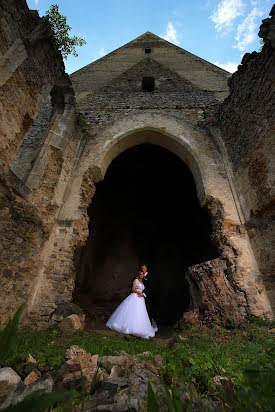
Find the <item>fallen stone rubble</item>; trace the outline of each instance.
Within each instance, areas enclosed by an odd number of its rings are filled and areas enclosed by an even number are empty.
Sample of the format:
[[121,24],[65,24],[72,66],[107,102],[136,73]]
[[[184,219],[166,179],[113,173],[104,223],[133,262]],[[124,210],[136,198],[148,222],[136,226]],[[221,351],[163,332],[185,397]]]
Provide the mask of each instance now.
[[23,381],[17,373],[8,367],[0,368],[0,389],[5,388],[5,390],[1,390],[0,399],[0,409],[4,409],[10,405],[14,405],[23,400],[26,396],[39,389],[43,389],[48,392],[55,390],[66,389],[70,390],[74,389],[80,392],[84,390],[86,399],[85,406],[85,411],[97,411],[101,410],[116,411],[144,411],[146,407],[147,387],[149,380],[154,388],[160,384],[159,371],[160,360],[158,355],[156,358],[156,365],[145,360],[141,360],[122,351],[115,356],[106,356],[100,357],[96,354],[92,355],[88,353],[83,349],[73,344],[65,353],[61,368],[57,370],[42,374],[39,370],[35,359],[30,355],[26,361],[33,364],[33,370],[27,375]]
[[[114,356],[104,356],[100,358],[98,354],[92,355],[74,344],[66,351],[60,369],[45,373],[39,368],[39,364],[31,354],[26,358],[26,365],[32,365],[32,371],[23,379],[10,367],[0,368],[0,409],[4,409],[11,405],[16,405],[33,392],[40,389],[49,392],[56,390],[75,390],[84,395],[85,412],[106,411],[113,411],[122,412],[127,411],[142,412],[147,410],[147,390],[149,381],[154,391],[158,393],[160,399],[164,393],[159,374],[163,363],[162,357],[158,354],[153,359],[151,352],[145,352],[136,356],[130,355],[122,350]],[[192,403],[192,411],[201,411],[206,410],[219,411],[222,406],[220,402],[213,402],[207,398],[199,397],[194,387],[195,398]],[[183,410],[187,410],[189,403],[190,395],[185,391],[182,395]],[[217,385],[223,384],[222,377],[217,377]],[[168,411],[164,401],[161,407],[161,411]],[[148,361],[148,355],[153,361]]]

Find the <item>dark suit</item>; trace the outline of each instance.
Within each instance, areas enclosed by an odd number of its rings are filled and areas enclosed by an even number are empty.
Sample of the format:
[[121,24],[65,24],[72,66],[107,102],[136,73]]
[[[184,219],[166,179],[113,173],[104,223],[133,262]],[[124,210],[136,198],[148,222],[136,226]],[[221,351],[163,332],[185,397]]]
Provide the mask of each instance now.
[[153,318],[152,309],[152,286],[150,276],[147,271],[147,273],[143,279],[143,283],[145,287],[144,292],[146,296],[145,299],[147,309],[150,320],[152,323],[152,316]]

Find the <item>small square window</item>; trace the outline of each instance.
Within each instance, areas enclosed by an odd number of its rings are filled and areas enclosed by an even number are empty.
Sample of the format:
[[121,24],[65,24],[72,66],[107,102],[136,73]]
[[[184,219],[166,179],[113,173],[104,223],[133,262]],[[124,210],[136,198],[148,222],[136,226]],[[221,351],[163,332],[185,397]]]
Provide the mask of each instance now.
[[144,77],[142,81],[142,89],[145,91],[149,92],[153,92],[155,88],[155,79],[151,77]]
[[150,54],[152,51],[153,50],[149,48],[145,48],[144,50],[145,54]]

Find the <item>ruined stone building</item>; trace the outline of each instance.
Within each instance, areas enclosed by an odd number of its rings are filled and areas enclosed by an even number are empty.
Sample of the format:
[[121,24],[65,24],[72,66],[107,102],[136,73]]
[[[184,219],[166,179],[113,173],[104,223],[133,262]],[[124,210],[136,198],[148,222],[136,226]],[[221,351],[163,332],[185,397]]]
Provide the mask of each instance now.
[[272,317],[274,306],[274,287],[272,245],[272,198],[274,194],[272,152],[274,144],[275,7],[259,29],[265,44],[261,51],[245,55],[238,70],[233,76],[210,63],[148,32],[69,76],[65,73],[62,57],[51,41],[52,34],[47,19],[28,9],[25,0],[14,2],[2,0],[0,7],[0,184],[0,261],[0,318],[3,325],[22,303],[26,303],[24,321],[43,327],[53,324],[66,306],[73,302],[92,315],[102,314],[102,320],[129,292],[129,288],[140,263],[146,262],[154,279],[156,316],[160,323],[174,324],[186,313],[186,318],[202,322],[224,322],[229,316],[238,321],[251,315]]

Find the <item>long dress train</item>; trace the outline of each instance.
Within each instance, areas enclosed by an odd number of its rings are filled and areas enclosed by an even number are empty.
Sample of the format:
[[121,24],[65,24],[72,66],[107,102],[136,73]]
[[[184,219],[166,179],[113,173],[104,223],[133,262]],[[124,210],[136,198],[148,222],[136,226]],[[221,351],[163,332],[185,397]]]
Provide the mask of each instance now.
[[[126,298],[122,302],[113,313],[106,324],[110,329],[123,333],[132,335],[144,338],[153,337],[155,336],[155,333],[158,329],[155,323],[152,327],[147,311],[144,297],[140,297],[137,293],[133,292]],[[145,287],[137,278],[134,282],[135,288],[142,293]]]

